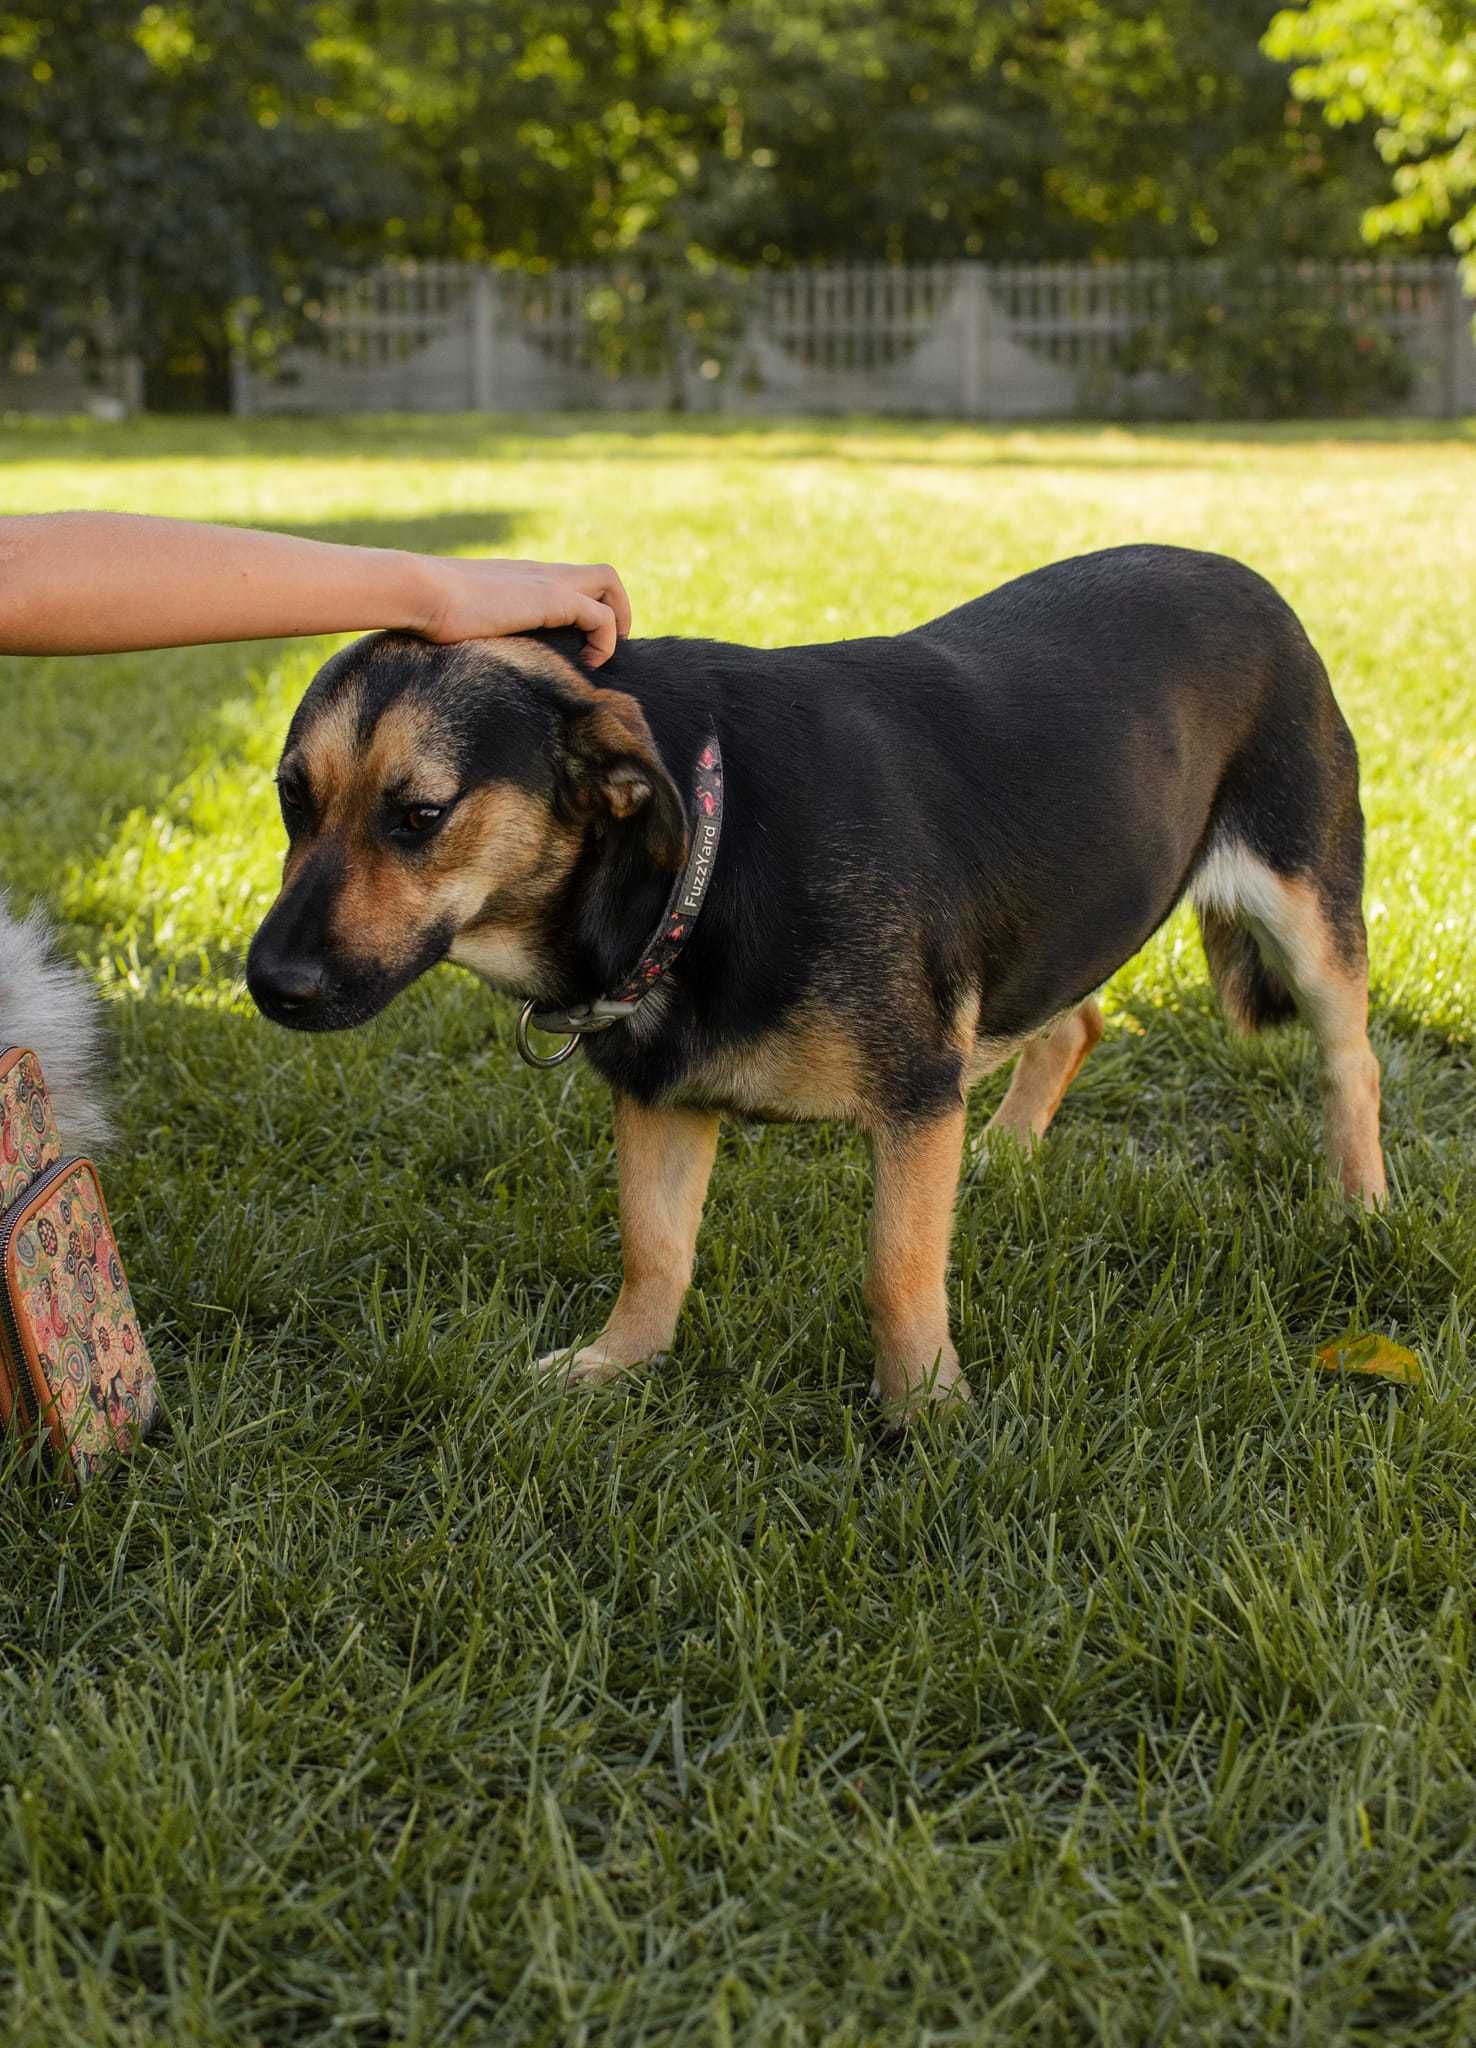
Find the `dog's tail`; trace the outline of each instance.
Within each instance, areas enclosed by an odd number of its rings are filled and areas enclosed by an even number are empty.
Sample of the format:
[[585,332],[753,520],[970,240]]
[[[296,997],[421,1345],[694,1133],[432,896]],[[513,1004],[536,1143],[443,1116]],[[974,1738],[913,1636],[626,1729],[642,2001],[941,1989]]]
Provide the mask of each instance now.
[[1232,914],[1201,900],[1195,904],[1212,982],[1232,1027],[1248,1035],[1288,1021],[1296,1014],[1296,1004],[1286,984],[1266,960],[1252,931]]
[[20,921],[10,915],[5,898],[0,894],[0,1049],[17,1044],[32,1049],[38,1055],[62,1138],[69,1149],[84,1150],[104,1145],[113,1133],[100,1087],[103,1046],[100,1004],[85,976],[57,956],[50,925],[39,908]]

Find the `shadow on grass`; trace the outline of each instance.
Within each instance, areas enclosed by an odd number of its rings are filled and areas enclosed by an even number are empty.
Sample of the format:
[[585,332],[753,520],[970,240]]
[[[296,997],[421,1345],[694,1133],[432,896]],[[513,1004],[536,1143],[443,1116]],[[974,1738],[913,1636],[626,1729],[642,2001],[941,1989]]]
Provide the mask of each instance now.
[[[1312,1045],[1310,1034],[1296,1021],[1247,1037],[1232,1033],[1207,979],[1200,985],[1189,981],[1170,1003],[1159,1003],[1125,992],[1115,1002],[1115,1013],[1146,1033],[1173,1025],[1192,1035],[1203,1028],[1214,1028],[1226,1041],[1246,1049],[1296,1042]],[[1476,1037],[1464,1025],[1442,1023],[1404,1003],[1383,997],[1375,983],[1370,996],[1369,1029],[1372,1037],[1415,1047],[1434,1058],[1468,1062],[1476,1053]]]
[[[82,419],[8,419],[0,432],[0,464],[65,459],[138,463],[273,456],[345,461],[457,461],[510,459],[532,442],[538,461],[608,459],[670,463],[707,461],[724,451],[843,463],[874,463],[892,457],[911,466],[1127,471],[1237,465],[1248,447],[1444,445],[1476,449],[1476,420],[1335,419],[1285,422],[1173,422],[1074,420],[1004,421],[803,414],[758,417],[668,414],[437,414],[271,415],[249,419],[148,417],[115,423]],[[1093,439],[1109,443],[1097,454],[1082,446]]]
[[[512,1052],[513,1007],[456,971],[429,975],[369,1028],[323,1038],[282,1032],[253,1014],[151,996],[113,1006],[116,1090],[123,1140],[107,1164],[108,1184],[158,1325],[180,1343],[200,1343],[226,1314],[263,1339],[354,1348],[353,1329],[376,1288],[421,1270],[445,1303],[505,1290],[513,1335],[550,1316],[556,1337],[602,1313],[618,1262],[609,1096],[583,1064],[556,1080],[526,1073]],[[1041,1153],[999,1174],[967,1172],[956,1281],[1008,1217],[1025,1236],[1043,1230],[1070,1267],[1107,1233],[1146,1261],[1139,1279],[1149,1293],[1184,1230],[1221,1238],[1252,1229],[1264,1256],[1292,1267],[1319,1245],[1306,1286],[1342,1292],[1339,1274],[1434,1314],[1459,1289],[1476,1288],[1460,1211],[1437,1198],[1453,1172],[1468,1185],[1472,1164],[1455,1153],[1476,1109],[1471,1046],[1395,1009],[1374,1019],[1390,1080],[1386,1143],[1399,1191],[1384,1230],[1324,1201],[1314,1056],[1305,1032],[1280,1033],[1249,1049],[1232,1042],[1206,996],[1168,1011],[1141,1006],[1145,1035],[1110,1028]],[[781,1327],[831,1282],[850,1325],[870,1194],[856,1147],[837,1126],[774,1132],[730,1123],[723,1142],[698,1278],[699,1290],[736,1288],[750,1344],[771,1297]],[[996,1089],[984,1088],[970,1115],[971,1130],[982,1127]],[[1417,1054],[1395,1071],[1395,1044]],[[798,1233],[775,1219],[809,1218]]]
[[324,522],[272,521],[236,521],[257,530],[285,532],[304,539],[361,547],[404,550],[431,555],[482,554],[497,552],[517,524],[519,514],[505,506],[487,507],[408,517],[355,518]]
[[[1068,1095],[1063,1113],[1069,1119],[1085,1111],[1130,1131],[1135,1143],[1160,1156],[1215,1157],[1228,1139],[1254,1153],[1293,1144],[1320,1159],[1322,1143],[1321,1076],[1315,1040],[1299,1021],[1247,1037],[1232,1031],[1207,983],[1187,986],[1162,1004],[1126,991],[1113,1002],[1106,1038]],[[1385,1000],[1375,987],[1369,1018],[1370,1039],[1382,1070],[1382,1135],[1386,1154],[1394,1161],[1410,1141],[1460,1147],[1476,1120],[1476,1038],[1464,1023],[1431,1018],[1400,1002]]]
[[[110,1200],[148,1325],[172,1348],[189,1352],[235,1320],[264,1357],[305,1347],[342,1360],[359,1347],[377,1289],[400,1293],[417,1271],[444,1309],[508,1292],[510,1337],[537,1322],[542,1297],[609,1280],[609,1250],[598,1238],[614,1209],[607,1097],[589,1074],[550,1090],[523,1072],[512,1049],[513,1006],[492,999],[468,976],[448,971],[416,986],[385,1015],[360,1030],[325,1037],[285,1032],[251,1012],[150,995],[109,1004],[111,1092],[121,1137],[103,1162]],[[577,1204],[560,1175],[585,1176]]]

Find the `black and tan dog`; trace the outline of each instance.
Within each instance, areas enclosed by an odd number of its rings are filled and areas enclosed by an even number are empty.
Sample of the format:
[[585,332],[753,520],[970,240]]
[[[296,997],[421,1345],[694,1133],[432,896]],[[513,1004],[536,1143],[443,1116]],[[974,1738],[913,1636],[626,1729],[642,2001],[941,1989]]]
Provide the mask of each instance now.
[[686,1286],[721,1116],[853,1120],[871,1134],[877,1179],[866,1292],[877,1348],[876,1390],[891,1405],[966,1390],[949,1332],[945,1273],[969,1086],[1019,1056],[992,1129],[1036,1141],[1103,1027],[1093,994],[1189,893],[1197,908],[1212,976],[1233,1024],[1250,1031],[1301,1011],[1322,1053],[1327,1154],[1343,1190],[1370,1205],[1383,1198],[1378,1069],[1367,1039],[1362,827],[1355,746],[1297,617],[1263,579],[1225,557],[1148,546],[1113,549],[1035,571],[902,636],[772,651],[678,639],[626,642],[593,685],[558,634],[442,647],[388,633],[357,642],[322,668],[293,719],[278,778],[290,843],[281,893],[251,947],[248,985],[267,1016],[300,1029],[362,1023],[429,967],[447,958],[544,1007],[582,1012],[624,980],[664,918],[693,836],[699,759],[721,752],[726,813],[703,904],[670,971],[586,1049],[613,1089],[625,1279],[605,1329],[584,1348],[546,1360],[590,1379],[609,1376],[670,1345]]

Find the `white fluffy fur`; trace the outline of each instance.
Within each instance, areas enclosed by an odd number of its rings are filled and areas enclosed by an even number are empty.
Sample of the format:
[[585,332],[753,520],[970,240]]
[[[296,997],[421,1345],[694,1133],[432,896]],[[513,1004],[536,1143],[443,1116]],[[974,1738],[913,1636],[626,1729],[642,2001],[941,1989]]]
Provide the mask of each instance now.
[[1219,839],[1206,850],[1190,882],[1190,899],[1196,904],[1242,918],[1273,931],[1285,920],[1285,889],[1268,865],[1240,844]]
[[90,1150],[105,1144],[113,1132],[98,1082],[104,1044],[98,998],[85,977],[56,956],[50,924],[38,908],[21,921],[10,915],[5,898],[0,894],[0,1048],[16,1044],[31,1048],[40,1060],[62,1138],[69,1150]]

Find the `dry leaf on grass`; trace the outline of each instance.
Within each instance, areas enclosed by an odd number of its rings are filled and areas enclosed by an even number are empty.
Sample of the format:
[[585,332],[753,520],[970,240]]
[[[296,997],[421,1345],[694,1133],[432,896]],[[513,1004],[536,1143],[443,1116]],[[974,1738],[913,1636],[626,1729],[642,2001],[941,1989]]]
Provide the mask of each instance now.
[[1423,1383],[1423,1370],[1415,1354],[1378,1333],[1364,1332],[1348,1334],[1319,1349],[1316,1355],[1317,1362],[1326,1372],[1353,1373],[1382,1377],[1402,1384],[1419,1385]]

